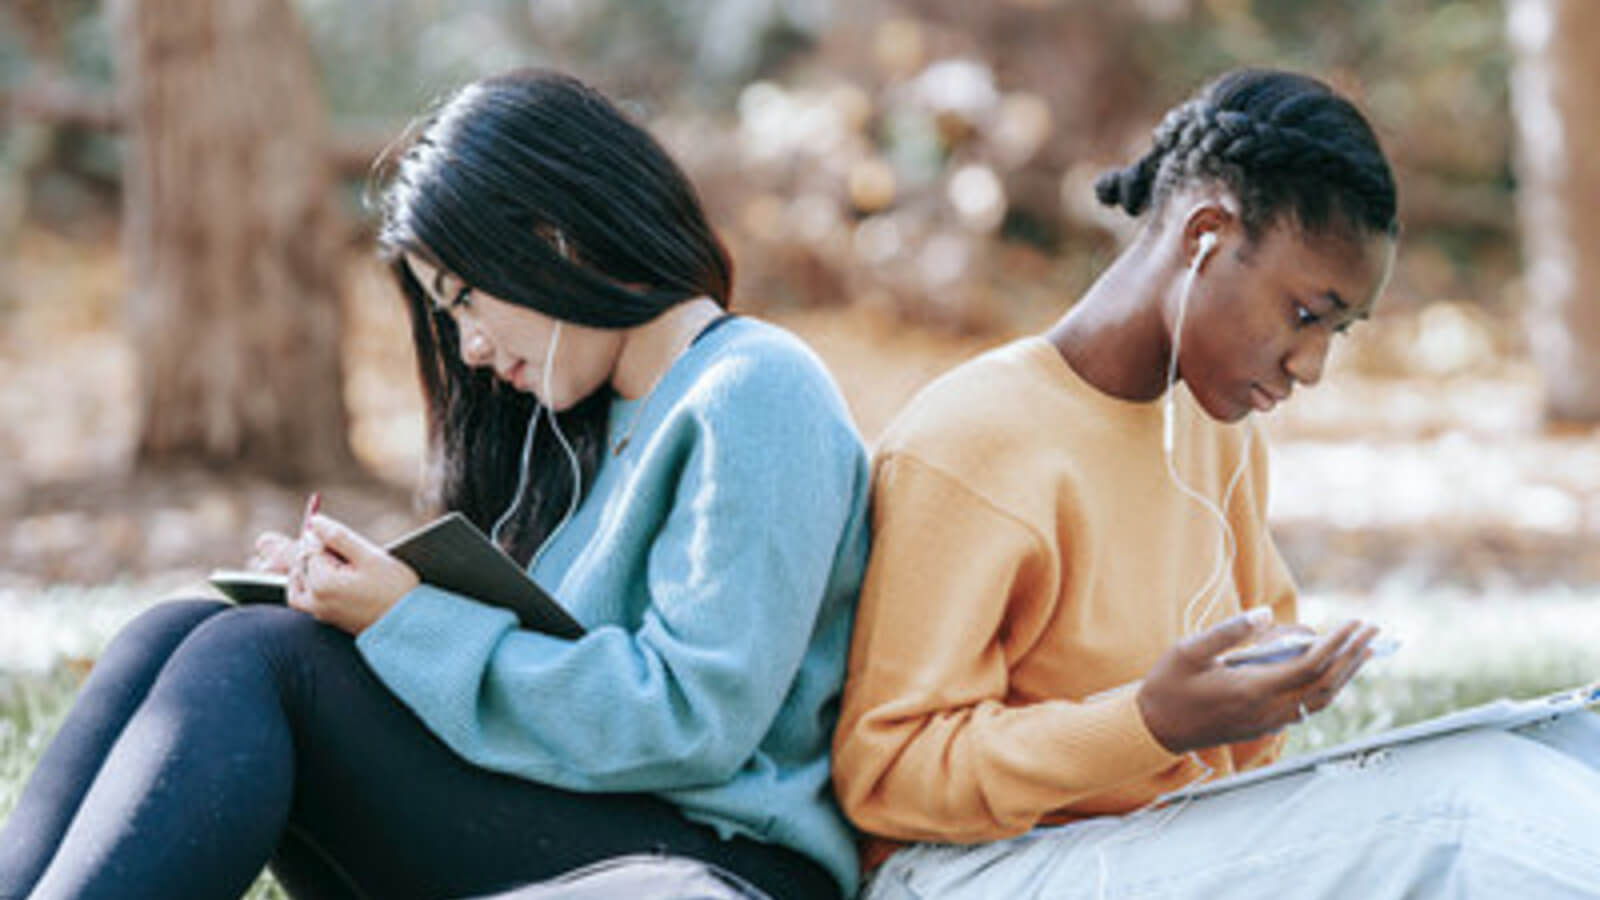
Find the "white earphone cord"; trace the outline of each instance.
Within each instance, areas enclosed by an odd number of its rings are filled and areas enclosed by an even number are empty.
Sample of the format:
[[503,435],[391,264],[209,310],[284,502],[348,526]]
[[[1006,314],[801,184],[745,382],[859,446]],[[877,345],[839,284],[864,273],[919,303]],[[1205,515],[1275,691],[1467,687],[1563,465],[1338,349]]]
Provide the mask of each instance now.
[[[1174,454],[1175,434],[1175,390],[1184,322],[1192,289],[1202,263],[1215,245],[1215,237],[1208,233],[1202,238],[1201,249],[1186,272],[1173,333],[1173,345],[1169,358],[1165,392],[1163,398],[1163,456],[1169,479],[1181,493],[1199,505],[1217,522],[1219,529],[1219,549],[1213,569],[1197,591],[1185,604],[1183,622],[1186,634],[1192,634],[1201,628],[1220,600],[1226,584],[1226,574],[1236,555],[1236,538],[1225,516],[1249,458],[1253,429],[1247,426],[1238,464],[1228,482],[1219,506],[1190,486],[1178,473]],[[1197,604],[1209,595],[1208,603],[1196,613]]]
[[[1175,433],[1175,394],[1178,356],[1189,297],[1200,266],[1215,244],[1215,235],[1203,235],[1200,250],[1187,272],[1179,300],[1163,401],[1163,456],[1168,478],[1182,494],[1202,506],[1219,525],[1219,549],[1212,571],[1184,607],[1183,622],[1186,635],[1196,632],[1212,613],[1225,588],[1227,571],[1236,555],[1236,539],[1225,515],[1249,458],[1253,429],[1247,425],[1239,463],[1226,485],[1220,506],[1187,484],[1178,473],[1174,455]],[[1186,796],[1164,814],[1152,819],[1156,804],[1154,800],[1125,815],[1131,829],[1095,843],[1097,898],[1105,897],[1110,875],[1105,849],[1110,844],[1129,841],[1161,830],[1186,808],[1192,797]],[[1187,754],[1200,771],[1189,783],[1203,781],[1215,772],[1195,751]],[[1196,604],[1208,594],[1210,599],[1196,615]]]
[[512,501],[493,526],[491,533],[491,541],[498,544],[500,531],[519,506],[526,489],[531,459],[531,450],[540,415],[547,417],[559,443],[568,459],[573,485],[567,509],[562,518],[541,543],[527,566],[532,568],[575,513],[582,493],[582,480],[581,465],[555,414],[550,410],[551,382],[554,361],[561,335],[561,322],[556,322],[543,367],[542,376],[544,399],[538,403],[530,418],[521,453],[518,483]]

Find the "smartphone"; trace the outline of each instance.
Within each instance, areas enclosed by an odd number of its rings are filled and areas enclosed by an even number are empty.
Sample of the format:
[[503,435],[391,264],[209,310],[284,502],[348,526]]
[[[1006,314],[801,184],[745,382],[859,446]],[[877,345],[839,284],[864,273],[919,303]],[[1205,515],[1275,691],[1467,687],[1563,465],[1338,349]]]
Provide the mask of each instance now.
[[1273,640],[1244,647],[1223,654],[1219,659],[1224,665],[1233,666],[1256,664],[1268,664],[1286,661],[1304,654],[1316,640],[1316,634],[1296,633],[1277,638]]
[[[1317,639],[1316,634],[1296,633],[1265,642],[1248,646],[1223,654],[1219,659],[1224,665],[1233,666],[1284,662],[1304,654]],[[1399,643],[1396,639],[1380,635],[1367,645],[1374,659],[1390,655],[1398,649]]]

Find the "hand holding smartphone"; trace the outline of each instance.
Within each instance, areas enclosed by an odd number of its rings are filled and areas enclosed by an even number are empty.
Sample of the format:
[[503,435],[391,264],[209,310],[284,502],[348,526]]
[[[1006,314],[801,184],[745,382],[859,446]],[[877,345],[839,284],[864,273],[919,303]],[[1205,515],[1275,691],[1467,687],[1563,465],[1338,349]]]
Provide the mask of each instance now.
[[[1304,654],[1317,639],[1316,634],[1303,632],[1283,636],[1269,641],[1251,645],[1222,654],[1218,659],[1226,666],[1269,664],[1287,661]],[[1374,659],[1386,656],[1398,649],[1399,642],[1393,638],[1377,637],[1368,645]]]

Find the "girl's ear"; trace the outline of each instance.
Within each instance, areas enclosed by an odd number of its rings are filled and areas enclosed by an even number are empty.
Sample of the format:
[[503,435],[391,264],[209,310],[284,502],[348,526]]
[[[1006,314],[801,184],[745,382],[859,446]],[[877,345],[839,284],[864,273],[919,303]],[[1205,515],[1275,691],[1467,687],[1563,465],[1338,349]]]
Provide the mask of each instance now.
[[1237,215],[1218,199],[1207,199],[1195,204],[1185,217],[1181,237],[1183,260],[1199,274],[1214,256],[1217,249],[1238,238],[1239,222]]

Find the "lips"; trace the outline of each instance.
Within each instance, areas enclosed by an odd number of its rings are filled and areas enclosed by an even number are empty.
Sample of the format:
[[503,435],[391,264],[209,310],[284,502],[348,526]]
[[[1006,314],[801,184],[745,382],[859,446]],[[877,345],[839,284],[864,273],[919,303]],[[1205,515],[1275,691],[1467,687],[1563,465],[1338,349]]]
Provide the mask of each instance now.
[[518,360],[512,365],[510,369],[502,371],[497,371],[497,375],[500,379],[516,388],[522,389],[521,378],[525,368],[525,361]]
[[1259,384],[1252,384],[1250,394],[1251,405],[1258,411],[1264,413],[1269,411],[1285,398],[1288,394],[1280,395],[1274,394]]

